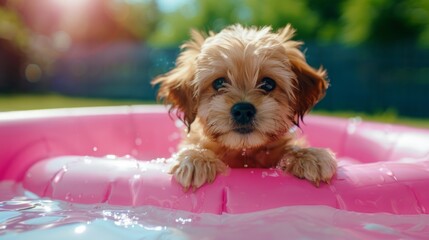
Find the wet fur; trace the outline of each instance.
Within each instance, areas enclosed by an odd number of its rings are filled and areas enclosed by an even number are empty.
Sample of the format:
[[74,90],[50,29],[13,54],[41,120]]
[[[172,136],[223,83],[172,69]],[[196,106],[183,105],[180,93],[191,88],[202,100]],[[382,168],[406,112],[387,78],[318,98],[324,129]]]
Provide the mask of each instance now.
[[[302,43],[291,39],[296,31],[289,25],[274,33],[270,27],[258,28],[246,28],[239,25],[233,25],[216,34],[214,33],[205,34],[192,30],[192,39],[183,45],[174,69],[164,75],[158,77],[152,83],[161,85],[157,96],[171,106],[171,111],[176,111],[188,128],[189,134],[181,143],[179,152],[175,156],[177,163],[171,170],[177,181],[186,189],[199,187],[214,180],[217,174],[222,172],[228,167],[236,168],[245,167],[260,167],[265,168],[278,167],[298,177],[307,179],[318,186],[321,181],[328,182],[335,173],[336,163],[333,153],[326,149],[309,148],[296,139],[290,129],[299,123],[303,117],[325,94],[328,84],[325,70],[312,68],[307,63],[303,54],[299,49]],[[235,132],[230,109],[236,102],[248,102],[253,104],[257,111],[253,123],[254,131],[245,135]],[[265,92],[260,88],[261,80],[264,76],[275,80],[277,87],[271,92]],[[225,87],[217,91],[212,87],[213,81],[221,77],[227,79]]]

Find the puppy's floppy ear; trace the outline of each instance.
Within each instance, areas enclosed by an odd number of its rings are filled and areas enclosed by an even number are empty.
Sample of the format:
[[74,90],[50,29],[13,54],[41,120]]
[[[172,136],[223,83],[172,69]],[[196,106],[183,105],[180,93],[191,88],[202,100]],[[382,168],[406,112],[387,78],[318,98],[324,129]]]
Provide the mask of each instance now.
[[283,39],[286,53],[291,65],[291,69],[294,73],[296,77],[296,85],[294,91],[295,100],[293,105],[294,115],[294,124],[299,125],[299,121],[303,119],[303,117],[317,102],[323,98],[330,83],[326,80],[327,76],[326,71],[321,67],[317,70],[307,64],[304,54],[299,49],[303,42],[289,40],[294,36],[295,31],[289,24],[285,28],[280,30],[279,34]]
[[160,84],[157,98],[162,100],[166,104],[171,104],[170,112],[176,109],[178,117],[185,123],[189,131],[191,123],[195,120],[198,103],[197,97],[192,84],[196,71],[196,60],[200,52],[201,46],[205,40],[204,36],[200,33],[192,29],[191,36],[192,34],[192,39],[181,46],[182,51],[177,59],[175,68],[163,75],[159,76],[152,81],[152,85]]

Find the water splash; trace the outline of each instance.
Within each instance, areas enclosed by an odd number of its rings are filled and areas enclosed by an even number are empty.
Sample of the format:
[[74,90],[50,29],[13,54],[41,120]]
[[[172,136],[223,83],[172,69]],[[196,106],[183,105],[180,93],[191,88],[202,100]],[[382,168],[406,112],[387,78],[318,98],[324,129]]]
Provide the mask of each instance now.
[[[88,156],[85,156],[83,159],[84,163],[87,164],[91,164],[92,163],[92,159]],[[64,165],[63,169],[65,167]]]
[[175,220],[177,223],[181,223],[183,225],[187,223],[191,223],[192,221],[192,219],[190,218],[184,218],[180,217]]

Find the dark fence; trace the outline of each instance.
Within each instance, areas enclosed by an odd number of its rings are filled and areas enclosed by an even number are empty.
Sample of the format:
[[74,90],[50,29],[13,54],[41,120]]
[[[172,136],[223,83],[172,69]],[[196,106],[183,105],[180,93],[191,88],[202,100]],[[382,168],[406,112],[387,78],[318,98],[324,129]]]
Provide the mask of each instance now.
[[[429,50],[422,50],[410,44],[400,44],[392,46],[372,46],[349,48],[342,46],[313,44],[309,43],[304,47],[309,63],[315,67],[322,65],[327,69],[331,85],[325,98],[317,105],[317,109],[334,110],[348,110],[368,112],[377,112],[389,110],[393,110],[402,115],[421,117],[429,117],[429,108],[426,103],[429,93]],[[38,84],[45,90],[76,96],[130,99],[155,100],[155,90],[150,84],[150,80],[159,74],[165,73],[173,67],[179,48],[155,49],[143,44],[120,43],[96,48],[81,46],[75,48],[56,61],[50,74]]]
[[402,115],[421,117],[429,117],[429,108],[426,103],[429,95],[429,51],[420,49],[409,44],[400,44],[391,46],[370,46],[355,48],[347,48],[340,46],[325,46],[309,45],[307,53],[309,62],[314,66],[323,65],[328,70],[331,86],[324,100],[319,103],[318,108],[329,110],[351,110],[369,112],[377,112],[389,110],[393,110]]
[[60,93],[77,96],[128,99],[155,100],[155,89],[151,86],[150,81],[156,76],[166,72],[174,66],[175,60],[178,53],[178,49],[156,49],[147,47],[146,45],[124,43],[95,48],[83,47],[75,48],[56,62],[53,73],[49,80],[51,83],[51,89]]

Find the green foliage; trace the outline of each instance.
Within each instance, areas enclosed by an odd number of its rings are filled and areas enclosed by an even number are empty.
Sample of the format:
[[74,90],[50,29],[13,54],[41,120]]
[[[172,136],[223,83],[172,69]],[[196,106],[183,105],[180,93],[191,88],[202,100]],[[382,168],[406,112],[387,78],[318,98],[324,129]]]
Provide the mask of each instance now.
[[359,44],[369,42],[373,43],[404,42],[419,42],[425,46],[425,40],[424,33],[429,27],[429,3],[425,0],[400,0],[396,1],[386,0],[348,0],[343,6],[343,18],[344,26],[341,30],[341,40],[346,43]]
[[88,98],[70,97],[51,93],[49,94],[12,94],[10,95],[6,94],[0,95],[0,112],[5,111],[31,110],[40,109],[67,108],[83,107],[106,106],[131,105],[144,104],[154,104],[154,102],[147,102],[135,100],[114,100],[110,99]]
[[19,49],[23,50],[27,47],[28,41],[28,32],[25,26],[22,22],[18,14],[12,10],[0,6],[0,38],[8,41],[14,44]]
[[148,39],[151,34],[156,30],[160,15],[159,9],[155,0],[141,1],[127,1],[122,0],[118,1],[111,1],[110,6],[110,10],[115,20],[120,23],[122,27],[133,33],[137,37],[143,40]]
[[421,128],[429,128],[429,120],[421,118],[412,118],[398,115],[394,110],[390,109],[383,112],[368,113],[364,112],[346,111],[322,111],[320,110],[312,111],[312,114],[326,116],[331,116],[345,118],[350,118],[361,119],[364,121],[383,122],[381,123],[397,124],[404,125]]
[[423,47],[429,47],[429,1],[425,0],[339,0],[335,1],[319,0],[280,0],[239,0],[235,1],[225,0],[189,0],[189,2],[174,12],[162,14],[159,27],[151,37],[151,42],[156,45],[175,45],[182,42],[188,38],[189,29],[194,28],[206,31],[211,30],[218,31],[228,25],[236,23],[261,26],[269,25],[276,29],[290,23],[298,30],[296,38],[308,41],[332,42],[349,45],[357,45],[371,43],[389,43],[400,42],[417,43]]
[[297,33],[299,38],[309,38],[314,36],[314,29],[316,28],[319,18],[315,12],[308,8],[308,4],[307,1],[284,0],[284,1],[269,0],[265,1],[251,0],[247,0],[246,4],[251,10],[253,18],[250,22],[253,25],[271,25],[275,29],[283,27],[290,22],[295,28],[300,29]]
[[312,31],[319,20],[316,14],[307,7],[306,1],[285,0],[281,1],[275,0],[267,0],[263,1],[255,0],[241,0],[237,1],[221,0],[212,0],[198,1],[192,0],[173,13],[167,13],[162,16],[159,29],[154,34],[150,40],[154,45],[174,45],[187,39],[190,27],[208,32],[213,31],[217,32],[226,26],[237,23],[248,25],[264,26],[268,25],[276,29],[283,27],[288,23],[292,23],[294,27],[300,29],[298,33],[301,38],[308,38],[313,35]]
[[425,46],[423,47],[429,48],[429,1],[425,0],[413,0],[415,1],[410,1],[409,7],[410,6],[408,13],[407,11],[407,15],[409,18],[411,23],[419,28],[420,31],[417,37],[417,40],[420,46]]

